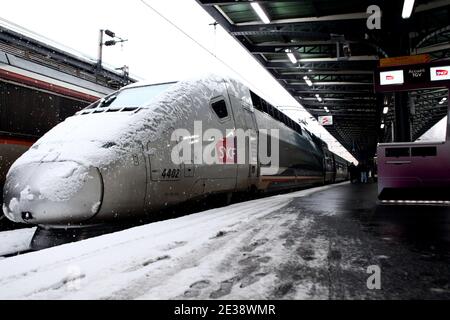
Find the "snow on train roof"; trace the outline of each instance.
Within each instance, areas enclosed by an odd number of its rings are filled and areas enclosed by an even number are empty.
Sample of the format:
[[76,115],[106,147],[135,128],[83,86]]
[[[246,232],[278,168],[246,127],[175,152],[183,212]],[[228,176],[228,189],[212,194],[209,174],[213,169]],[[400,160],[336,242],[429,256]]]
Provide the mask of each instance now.
[[177,82],[145,108],[141,108],[136,112],[124,112],[96,113],[70,117],[52,129],[34,144],[31,149],[24,154],[13,164],[12,168],[31,162],[56,161],[75,161],[90,166],[105,166],[114,161],[130,155],[131,146],[138,147],[158,139],[166,129],[180,119],[187,119],[190,113],[201,113],[201,107],[212,98],[215,92],[223,92],[223,77],[211,76],[207,78],[199,78],[181,81]]

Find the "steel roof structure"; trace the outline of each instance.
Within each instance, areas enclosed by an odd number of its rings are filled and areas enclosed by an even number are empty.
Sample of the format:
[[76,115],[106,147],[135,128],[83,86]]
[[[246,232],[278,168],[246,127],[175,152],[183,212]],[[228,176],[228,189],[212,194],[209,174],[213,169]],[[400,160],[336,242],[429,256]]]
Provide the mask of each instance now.
[[[408,19],[401,19],[403,0],[378,1],[374,0],[347,0],[257,1],[269,19],[270,23],[264,23],[252,7],[250,1],[226,1],[196,0],[200,5],[228,32],[253,55],[256,60],[301,104],[316,118],[321,115],[333,115],[334,125],[325,127],[358,160],[367,159],[375,155],[376,143],[390,139],[389,126],[380,129],[381,121],[388,123],[395,116],[392,107],[387,115],[381,111],[391,103],[391,98],[374,92],[374,74],[380,58],[425,53],[430,55],[433,60],[450,58],[450,0],[416,0],[412,16]],[[446,109],[435,104],[445,92],[428,90],[425,95],[417,94],[414,111],[411,115],[411,122],[414,127],[411,131],[413,140],[417,138],[446,114]],[[381,9],[381,29],[369,29],[367,23],[373,11],[367,10],[374,4]],[[287,56],[287,52],[292,52],[298,61],[294,64]],[[304,81],[305,76],[313,82],[311,86]],[[322,102],[318,101],[316,94],[322,98]],[[431,95],[433,99],[426,99]]]
[[41,40],[22,33],[18,30],[12,30],[6,25],[2,25],[0,20],[0,54],[10,54],[26,60],[52,69],[61,72],[116,90],[130,83],[136,82],[136,80],[120,73],[102,66],[99,68],[96,61],[88,60],[82,56],[78,56],[74,54],[46,43]]

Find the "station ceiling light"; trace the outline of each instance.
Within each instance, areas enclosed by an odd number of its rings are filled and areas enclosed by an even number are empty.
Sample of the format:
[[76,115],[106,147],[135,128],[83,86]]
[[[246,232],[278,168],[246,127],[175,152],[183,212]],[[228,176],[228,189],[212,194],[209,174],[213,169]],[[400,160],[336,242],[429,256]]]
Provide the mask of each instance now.
[[407,19],[410,18],[411,15],[414,7],[414,4],[415,0],[404,0],[403,8],[402,13],[402,17],[403,19]]
[[259,3],[255,2],[251,2],[251,6],[255,12],[256,12],[259,17],[265,24],[269,24],[270,22],[270,20],[267,15],[262,8]]
[[383,108],[383,114],[387,114],[389,110],[389,109],[387,106]]
[[304,76],[303,79],[304,79],[308,86],[312,86],[313,84],[311,80],[310,80],[308,76]]
[[445,103],[446,100],[447,102],[447,97],[443,97],[439,102],[439,105],[441,105]]
[[383,129],[385,128],[385,124],[383,123],[381,123],[380,128]]
[[322,102],[323,100],[320,96],[319,94],[315,94],[315,96],[319,102]]
[[288,57],[293,64],[296,64],[298,61],[294,54],[290,49],[286,49],[285,51]]

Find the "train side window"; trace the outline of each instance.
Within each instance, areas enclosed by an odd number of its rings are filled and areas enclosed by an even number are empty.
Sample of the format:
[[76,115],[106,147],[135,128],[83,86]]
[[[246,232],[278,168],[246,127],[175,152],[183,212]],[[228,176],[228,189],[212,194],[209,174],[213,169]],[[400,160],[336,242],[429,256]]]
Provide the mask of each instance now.
[[410,155],[410,149],[408,148],[386,148],[385,151],[385,156],[388,157],[409,157]]
[[224,119],[228,117],[228,112],[226,103],[224,99],[220,99],[211,103],[211,106],[214,111],[219,118],[220,119]]
[[271,105],[267,105],[268,107],[268,114],[273,117],[275,117],[275,113],[274,109]]
[[262,101],[262,111],[268,114],[269,114],[269,111],[267,105],[265,101]]
[[435,147],[413,147],[411,150],[411,155],[414,157],[422,157],[433,156],[437,156],[437,148]]

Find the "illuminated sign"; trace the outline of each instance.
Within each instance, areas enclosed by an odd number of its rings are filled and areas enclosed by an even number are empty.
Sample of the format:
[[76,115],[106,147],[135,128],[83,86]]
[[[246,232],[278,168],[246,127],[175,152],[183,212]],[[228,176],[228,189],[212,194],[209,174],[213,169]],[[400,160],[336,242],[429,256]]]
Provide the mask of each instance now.
[[450,80],[450,66],[443,66],[439,67],[431,67],[430,70],[430,75],[431,81],[448,80]]
[[319,116],[318,119],[318,121],[322,126],[333,125],[333,117],[331,116]]
[[374,86],[375,92],[389,92],[406,91],[420,89],[430,88],[450,86],[450,63],[447,61],[438,61],[412,65],[396,66],[392,66],[383,68],[378,68],[374,78],[375,81]]
[[380,72],[380,85],[384,85],[403,84],[404,82],[404,75],[403,70],[393,70],[395,71],[390,71]]

